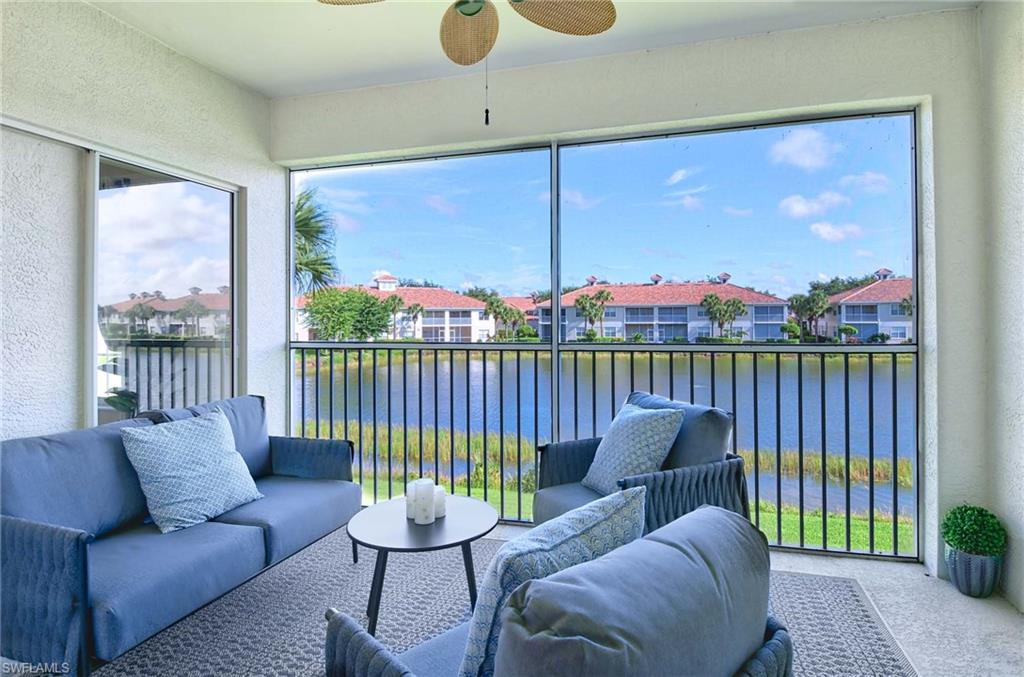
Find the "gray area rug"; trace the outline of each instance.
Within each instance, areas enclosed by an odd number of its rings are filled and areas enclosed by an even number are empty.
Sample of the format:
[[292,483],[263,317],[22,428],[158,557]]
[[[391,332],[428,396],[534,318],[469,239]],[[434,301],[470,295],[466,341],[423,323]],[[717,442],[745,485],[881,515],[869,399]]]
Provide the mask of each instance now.
[[[323,675],[324,610],[336,607],[363,621],[374,564],[373,552],[361,548],[359,564],[352,564],[350,543],[343,528],[267,571],[162,632],[97,671],[100,676],[259,675]],[[774,612],[790,630],[796,649],[795,667],[797,675],[915,675],[914,671],[856,580],[782,572],[772,572],[771,602]],[[430,553],[392,554],[389,559],[377,633],[378,638],[397,654],[469,618],[468,592],[459,548]],[[480,576],[503,541],[483,539],[472,544],[476,568]]]

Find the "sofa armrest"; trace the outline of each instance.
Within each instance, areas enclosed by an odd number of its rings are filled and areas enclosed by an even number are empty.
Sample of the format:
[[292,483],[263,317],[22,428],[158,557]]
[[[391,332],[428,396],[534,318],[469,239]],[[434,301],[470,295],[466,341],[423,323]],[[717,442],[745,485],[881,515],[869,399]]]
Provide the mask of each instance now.
[[88,620],[87,545],[92,537],[87,532],[8,516],[0,515],[0,594],[4,598],[0,616],[0,654],[10,659],[29,664],[66,664],[70,675],[83,675],[89,673]]
[[336,440],[270,436],[270,445],[273,474],[312,479],[331,479],[352,481],[352,457],[355,449],[349,440]]
[[325,671],[327,677],[414,677],[412,673],[382,644],[365,630],[362,625],[346,614],[330,608],[326,615],[328,622],[325,649]]
[[779,623],[775,618],[769,615],[767,621],[764,644],[744,665],[735,677],[793,677],[793,648],[791,639],[786,628]]
[[539,489],[561,484],[579,482],[584,478],[594,459],[601,438],[589,439],[552,443],[539,447],[540,463],[538,478],[538,485]]
[[640,486],[647,486],[645,512],[645,533],[658,529],[703,505],[712,505],[727,509],[749,518],[748,494],[742,457],[727,453],[726,460],[706,464],[684,467],[627,477],[617,482],[622,489]]

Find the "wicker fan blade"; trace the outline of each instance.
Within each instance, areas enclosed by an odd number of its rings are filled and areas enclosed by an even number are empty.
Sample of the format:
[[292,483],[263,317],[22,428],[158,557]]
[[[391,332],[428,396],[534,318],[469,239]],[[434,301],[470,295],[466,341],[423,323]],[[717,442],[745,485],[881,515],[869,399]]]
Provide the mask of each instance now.
[[474,64],[485,58],[492,48],[497,38],[499,25],[497,11],[491,0],[486,0],[482,9],[474,16],[465,16],[458,11],[459,1],[453,3],[444,14],[440,28],[440,40],[443,49],[448,58],[457,64],[466,66]]
[[508,0],[516,12],[531,22],[550,30],[571,35],[593,35],[609,30],[614,24],[617,16],[614,4],[609,0]]
[[319,3],[330,5],[356,5],[378,3],[384,0],[318,0]]

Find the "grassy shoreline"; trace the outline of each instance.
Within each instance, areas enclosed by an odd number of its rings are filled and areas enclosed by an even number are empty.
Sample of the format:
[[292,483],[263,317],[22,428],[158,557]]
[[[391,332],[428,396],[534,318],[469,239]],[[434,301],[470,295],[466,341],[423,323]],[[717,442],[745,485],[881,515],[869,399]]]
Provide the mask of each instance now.
[[[349,439],[358,447],[361,431],[365,462],[372,463],[373,449],[378,449],[378,466],[382,458],[387,463],[387,449],[391,450],[392,467],[401,470],[403,462],[407,457],[409,467],[418,469],[421,453],[419,429],[409,431],[408,437],[404,425],[377,424],[375,436],[373,424],[364,422],[351,421],[334,423],[334,438]],[[459,430],[452,434],[449,428],[440,428],[424,427],[422,437],[424,467],[434,467],[435,453],[442,470],[449,466],[454,452],[456,471],[465,474],[466,463],[467,435]],[[498,477],[502,455],[507,469],[515,470],[520,460],[525,467],[531,467],[537,453],[533,440],[524,438],[519,442],[514,434],[504,434],[504,454],[501,453],[502,435],[490,431],[486,438],[488,470],[494,487],[499,485]],[[891,458],[876,458],[872,465],[866,456],[851,454],[849,476],[853,484],[867,485],[873,471],[875,486],[892,485],[893,467]],[[797,449],[784,449],[777,457],[775,449],[761,449],[757,455],[759,473],[774,474],[780,464],[782,477],[793,479],[800,478],[800,455]],[[825,458],[825,473],[831,483],[845,485],[846,459],[843,454],[828,453]],[[817,451],[805,451],[803,461],[803,478],[820,483],[822,476],[822,457]],[[910,490],[914,485],[914,468],[910,459],[899,458],[896,465],[896,482],[899,489]],[[484,437],[482,432],[473,432],[467,437],[473,467],[481,466],[484,458]],[[313,422],[307,422],[305,432],[308,437],[330,437],[330,424],[322,420],[318,431]],[[749,475],[753,475],[754,451],[749,449],[739,449]]]

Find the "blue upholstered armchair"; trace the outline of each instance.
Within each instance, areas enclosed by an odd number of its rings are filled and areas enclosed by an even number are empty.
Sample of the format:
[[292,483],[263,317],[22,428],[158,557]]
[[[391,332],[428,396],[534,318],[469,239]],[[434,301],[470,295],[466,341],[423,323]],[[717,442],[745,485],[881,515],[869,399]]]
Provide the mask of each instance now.
[[[733,428],[733,415],[720,409],[674,401],[655,395],[635,391],[628,397],[627,403],[646,408],[677,408],[686,412],[678,435],[662,467],[658,472],[621,478],[618,483],[621,488],[647,486],[646,533],[659,528],[703,505],[719,506],[749,518],[748,494],[742,458],[729,452]],[[541,447],[537,490],[534,500],[534,521],[539,524],[600,497],[599,493],[581,484],[593,461],[601,438],[547,444]]]

